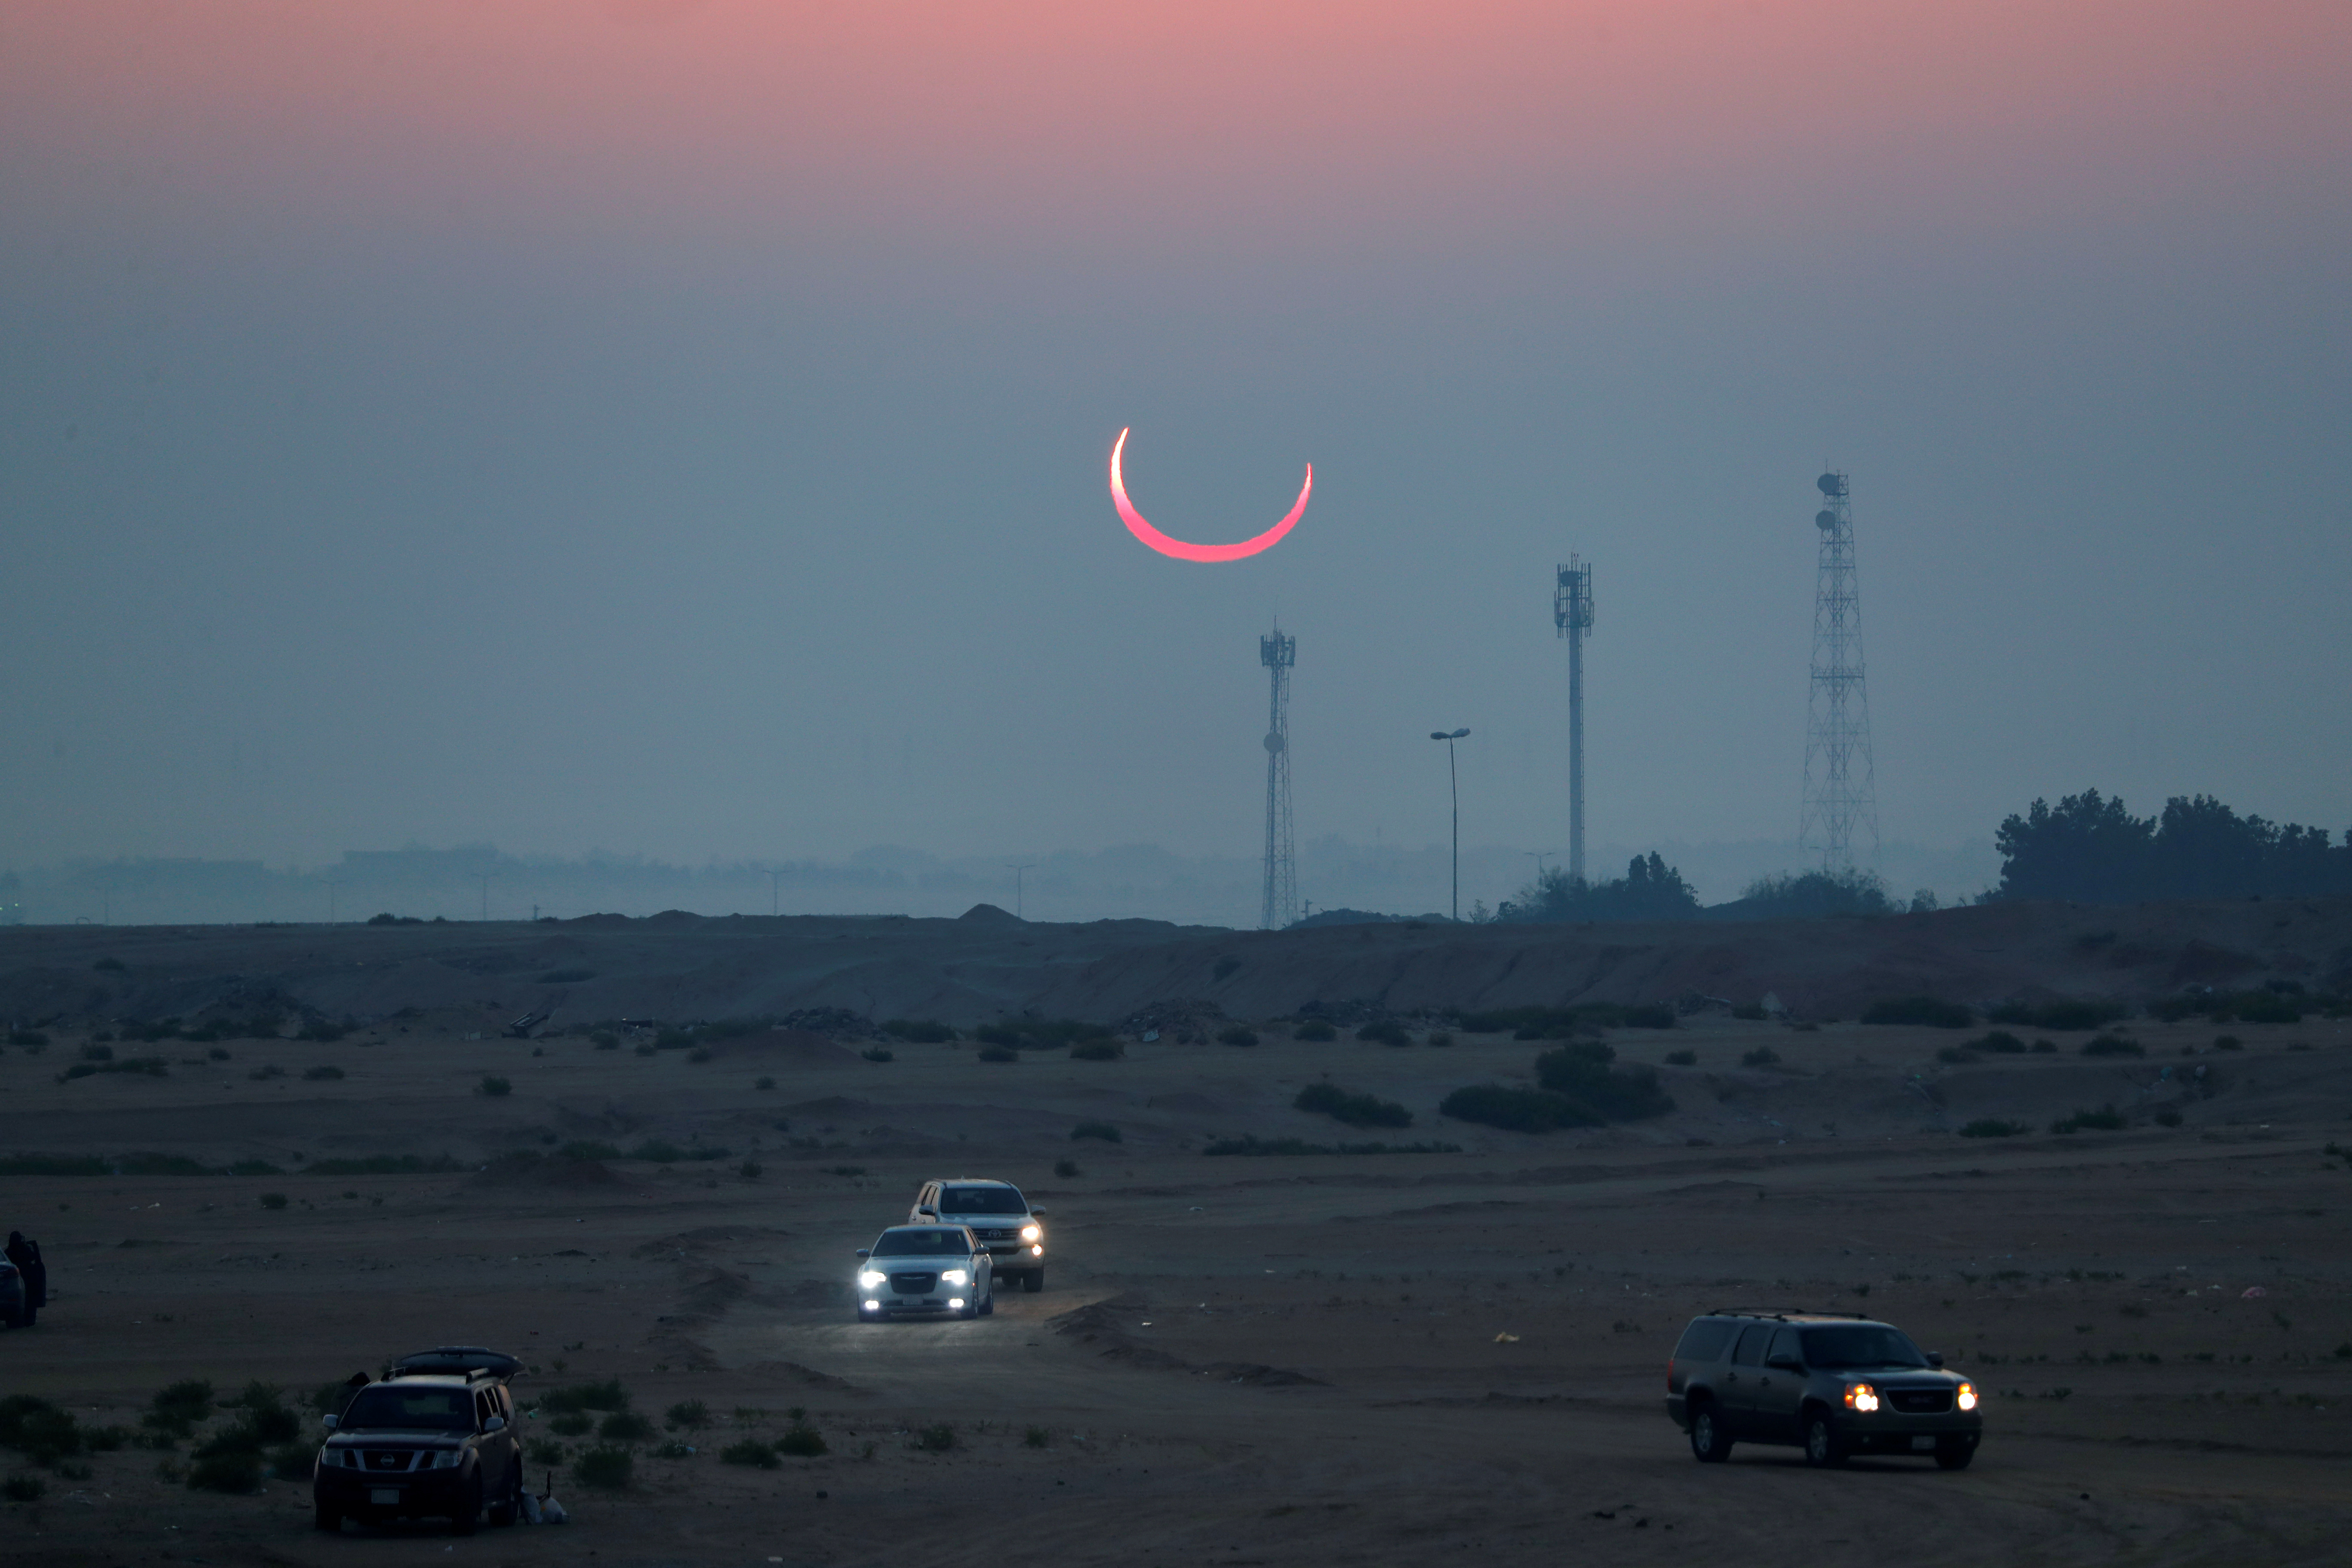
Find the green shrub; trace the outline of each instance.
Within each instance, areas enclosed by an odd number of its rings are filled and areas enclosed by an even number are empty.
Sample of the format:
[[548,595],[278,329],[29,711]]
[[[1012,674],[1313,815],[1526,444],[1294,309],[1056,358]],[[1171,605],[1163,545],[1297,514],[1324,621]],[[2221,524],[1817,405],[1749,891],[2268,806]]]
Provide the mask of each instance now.
[[2140,1044],[2116,1036],[2103,1034],[2087,1042],[2082,1048],[2082,1054],[2095,1057],[2143,1057],[2147,1054]]
[[176,1436],[185,1437],[194,1425],[206,1418],[212,1411],[214,1388],[208,1381],[191,1379],[173,1383],[152,1396],[150,1412],[142,1419],[172,1431]]
[[593,1417],[582,1413],[572,1412],[552,1415],[548,1422],[549,1429],[562,1436],[575,1437],[583,1436],[590,1432],[594,1424]]
[[748,1181],[756,1181],[761,1177],[764,1168],[759,1162],[752,1160],[746,1160],[737,1166],[737,1173]]
[[946,1452],[956,1447],[956,1433],[951,1424],[941,1423],[921,1427],[916,1433],[914,1446],[921,1451],[931,1452]]
[[581,1485],[600,1489],[615,1490],[625,1489],[629,1484],[634,1471],[634,1457],[627,1448],[602,1446],[583,1451],[573,1464],[572,1474]]
[[1920,995],[1904,998],[1883,999],[1872,1004],[1862,1015],[1861,1023],[1875,1026],[1919,1026],[1944,1028],[1964,1028],[1975,1020],[1973,1013],[1966,1006],[1932,996]]
[[1781,1059],[1778,1052],[1769,1047],[1759,1047],[1743,1053],[1741,1060],[1743,1066],[1750,1068],[1761,1068],[1778,1065]]
[[1235,1047],[1255,1047],[1259,1042],[1259,1037],[1255,1032],[1241,1025],[1232,1025],[1219,1031],[1215,1037],[1219,1043]]
[[2053,1133],[2070,1134],[2084,1130],[2118,1131],[2126,1127],[2126,1120],[2109,1104],[2097,1112],[2077,1108],[2071,1116],[2053,1122],[2052,1129]]
[[1329,1083],[1318,1083],[1303,1088],[1293,1101],[1296,1110],[1327,1115],[1345,1124],[1360,1127],[1407,1127],[1413,1121],[1412,1112],[1400,1103],[1385,1100],[1372,1095],[1349,1093]]
[[242,1449],[199,1456],[190,1466],[185,1482],[189,1488],[235,1494],[248,1494],[259,1489],[263,1478],[263,1460],[258,1451]]
[[598,1436],[605,1443],[631,1443],[643,1441],[654,1436],[654,1426],[643,1416],[628,1411],[621,1411],[605,1417],[599,1426]]
[[1566,1096],[1541,1089],[1517,1089],[1496,1085],[1479,1085],[1455,1089],[1439,1104],[1440,1114],[1450,1118],[1517,1131],[1542,1132],[1560,1128],[1601,1125],[1601,1118]]
[[1681,1067],[1692,1067],[1696,1065],[1696,1057],[1695,1051],[1687,1049],[1680,1049],[1667,1054],[1664,1059],[1667,1064]]
[[615,1378],[598,1383],[587,1383],[548,1391],[541,1399],[540,1409],[556,1413],[584,1411],[617,1412],[629,1408],[630,1398],[620,1381]]
[[303,1079],[310,1081],[325,1081],[341,1080],[347,1075],[341,1067],[329,1064],[322,1064],[307,1068],[302,1075]]
[[1968,1049],[2000,1054],[2024,1054],[2027,1049],[2026,1044],[2015,1036],[2005,1031],[1993,1030],[1966,1044]]
[[1358,1030],[1356,1038],[1360,1041],[1378,1043],[1395,1047],[1410,1047],[1412,1037],[1401,1025],[1390,1020],[1378,1020],[1367,1024]]
[[692,1447],[676,1439],[666,1439],[650,1450],[651,1457],[663,1459],[676,1460],[691,1457],[695,1451]]
[[956,1037],[956,1030],[943,1023],[933,1020],[892,1019],[885,1022],[882,1026],[887,1033],[898,1038],[912,1043],[933,1044],[952,1041]]
[[724,1463],[770,1469],[781,1468],[781,1461],[772,1445],[755,1438],[746,1438],[720,1449],[719,1458]]
[[1326,1042],[1337,1039],[1337,1031],[1330,1023],[1318,1019],[1311,1019],[1297,1026],[1293,1034],[1294,1041]]
[[508,1079],[497,1075],[484,1074],[478,1087],[478,1092],[483,1096],[494,1098],[505,1097],[510,1094],[512,1086]]
[[1017,1062],[1019,1058],[1019,1051],[1010,1046],[992,1044],[982,1047],[977,1053],[977,1059],[982,1062],[999,1064]]
[[1958,1136],[1969,1138],[1997,1138],[2021,1135],[2030,1131],[2026,1124],[1994,1119],[1979,1119],[1969,1122],[1958,1130]]
[[0,1447],[16,1448],[35,1464],[52,1467],[64,1458],[82,1451],[85,1436],[79,1431],[70,1412],[35,1395],[17,1394],[0,1399]]
[[1117,1143],[1123,1142],[1123,1134],[1118,1127],[1108,1122],[1089,1121],[1077,1123],[1069,1134],[1072,1142],[1090,1139]]
[[709,1424],[709,1414],[707,1405],[702,1400],[692,1400],[675,1404],[668,1407],[665,1415],[666,1423],[674,1427],[700,1428]]
[[1124,1056],[1123,1045],[1116,1038],[1095,1038],[1077,1042],[1070,1047],[1069,1055],[1073,1059],[1094,1061],[1117,1060]]
[[810,1458],[820,1457],[827,1453],[827,1445],[820,1433],[814,1428],[803,1425],[796,1425],[774,1444],[776,1451],[782,1455]]
[[1024,1446],[1033,1448],[1045,1448],[1050,1445],[1051,1438],[1049,1430],[1043,1426],[1032,1425],[1025,1428],[1024,1436]]
[[866,1047],[861,1050],[859,1054],[866,1060],[877,1063],[887,1063],[895,1060],[894,1054],[890,1049],[877,1046]]
[[1572,1100],[1601,1121],[1633,1121],[1660,1116],[1675,1109],[1674,1101],[1661,1088],[1655,1070],[1645,1066],[1612,1068],[1613,1049],[1603,1043],[1573,1043],[1539,1054],[1536,1059],[1537,1078],[1542,1089]]

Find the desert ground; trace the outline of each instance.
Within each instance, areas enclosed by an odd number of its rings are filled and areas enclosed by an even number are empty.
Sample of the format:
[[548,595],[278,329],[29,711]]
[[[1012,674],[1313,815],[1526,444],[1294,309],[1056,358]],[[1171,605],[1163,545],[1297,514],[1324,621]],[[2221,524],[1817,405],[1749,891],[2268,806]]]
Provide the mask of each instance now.
[[[699,1400],[710,1419],[641,1443],[626,1490],[579,1485],[543,1413],[523,1428],[571,1521],[450,1540],[436,1524],[315,1534],[300,1482],[234,1497],[184,1485],[191,1448],[124,1447],[48,1470],[0,1456],[43,1495],[5,1506],[10,1564],[471,1562],[854,1565],[1017,1558],[1071,1563],[1408,1563],[1445,1552],[1506,1562],[2341,1563],[2352,1506],[2352,1025],[2126,1021],[2142,1057],[2085,1058],[2075,1032],[2044,1054],[1941,1059],[1968,1033],[1853,1023],[1869,994],[2122,994],[2340,969],[2352,910],[2277,904],[2182,910],[1969,910],[1858,928],[1465,933],[1381,927],[1267,936],[1155,928],[850,921],[0,933],[0,1000],[47,1040],[0,1052],[1,1155],[185,1157],[207,1173],[0,1175],[0,1222],[42,1241],[53,1297],[36,1329],[0,1332],[0,1390],[64,1404],[85,1427],[128,1426],[174,1380],[311,1389],[436,1342],[503,1346],[525,1359],[519,1397],[615,1378],[647,1417]],[[1691,1313],[1720,1305],[1868,1311],[1901,1324],[1986,1390],[1987,1439],[1965,1473],[1890,1459],[1814,1472],[1792,1450],[1741,1446],[1727,1467],[1699,1467],[1662,1408],[1664,1361]],[[1620,1060],[1656,1065],[1676,1109],[1630,1125],[1524,1135],[1446,1120],[1436,1103],[1462,1084],[1529,1081],[1538,1043],[1438,1028],[1413,1008],[1712,995],[1744,1004],[1770,987],[1793,1016],[1745,1021],[1704,1000],[1669,1029],[1610,1029]],[[924,1177],[1010,1178],[1050,1212],[1048,1286],[973,1322],[852,1322],[853,1250],[903,1216]],[[1121,1026],[1117,1059],[879,1038],[865,1019],[939,1017],[962,1029],[1026,1007]],[[340,1024],[341,1038],[124,1041],[122,1022],[270,1005]],[[1412,1126],[1360,1131],[1291,1107],[1300,1087],[1326,1080],[1405,1104]],[[1409,1044],[1297,1040],[1285,1018],[1314,996],[1346,1013],[1404,1017]],[[1210,1155],[1217,1139],[1444,1142],[1450,1152]],[[784,1433],[799,1411],[829,1449],[767,1470],[720,1462],[721,1447]],[[651,1048],[665,1024],[798,1013],[696,1050]],[[62,1074],[99,1032],[166,1071]],[[407,1155],[419,1173],[348,1175],[310,1167]],[[2107,1106],[2126,1126],[2055,1134],[2053,1120]],[[628,1158],[649,1140],[724,1157]],[[1980,1118],[2024,1124],[2016,1137],[1958,1137]],[[1253,1024],[1257,1045],[1216,1044],[1224,1019]],[[547,1008],[531,1038],[501,1030]]]

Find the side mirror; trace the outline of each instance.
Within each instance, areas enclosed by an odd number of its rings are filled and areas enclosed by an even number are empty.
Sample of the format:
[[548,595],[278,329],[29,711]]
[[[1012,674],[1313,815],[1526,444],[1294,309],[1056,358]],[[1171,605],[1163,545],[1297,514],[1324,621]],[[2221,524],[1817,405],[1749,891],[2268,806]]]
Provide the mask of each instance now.
[[857,1248],[855,1255],[861,1258],[866,1258],[870,1257],[870,1249],[865,1248]]
[[1044,1206],[1033,1206],[1030,1211],[1032,1217],[1042,1217],[1048,1212]]
[[938,1211],[935,1207],[929,1205],[919,1205],[916,1212],[921,1215],[934,1218],[938,1218]]
[[1769,1357],[1766,1363],[1769,1368],[1794,1373],[1801,1373],[1804,1370],[1802,1364],[1795,1356],[1781,1354]]
[[507,1425],[504,1415],[492,1415],[484,1423],[483,1431],[487,1434],[492,1434],[504,1430]]
[[331,1432],[337,1429],[340,1424],[340,1416],[330,1413],[322,1417],[322,1429]]
[[1940,1352],[1929,1352],[1927,1355],[1927,1360],[1930,1367],[1941,1369],[1944,1365],[1945,1358]]

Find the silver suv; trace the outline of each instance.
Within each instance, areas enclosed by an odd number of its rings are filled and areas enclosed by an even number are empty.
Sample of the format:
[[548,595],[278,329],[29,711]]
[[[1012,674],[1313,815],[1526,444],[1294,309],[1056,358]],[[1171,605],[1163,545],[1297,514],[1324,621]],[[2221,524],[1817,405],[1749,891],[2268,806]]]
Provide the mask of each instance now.
[[1045,1210],[1032,1206],[1017,1187],[999,1180],[965,1177],[933,1180],[924,1184],[909,1211],[908,1224],[960,1224],[970,1227],[992,1258],[995,1274],[1008,1282],[1017,1278],[1024,1291],[1039,1292],[1045,1285],[1046,1238],[1042,1222]]

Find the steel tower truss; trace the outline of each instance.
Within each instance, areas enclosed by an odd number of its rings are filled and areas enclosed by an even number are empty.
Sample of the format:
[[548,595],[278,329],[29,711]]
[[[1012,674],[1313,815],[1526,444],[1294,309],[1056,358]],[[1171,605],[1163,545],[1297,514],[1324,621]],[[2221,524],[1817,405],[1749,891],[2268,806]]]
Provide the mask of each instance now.
[[1854,838],[1866,835],[1874,859],[1877,847],[1877,828],[1854,541],[1846,474],[1826,471],[1817,481],[1824,504],[1815,518],[1820,542],[1805,762],[1799,837],[1801,850],[1820,855],[1822,869],[1833,874],[1853,869]]
[[1593,623],[1592,568],[1572,553],[1570,563],[1558,567],[1554,607],[1557,635],[1570,643],[1570,878],[1581,884],[1586,876],[1582,647]]
[[1270,671],[1269,725],[1263,742],[1267,754],[1265,839],[1262,927],[1278,931],[1297,922],[1297,908],[1287,721],[1290,672],[1295,664],[1296,638],[1280,633],[1278,626],[1271,635],[1260,637],[1261,664]]

